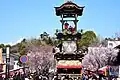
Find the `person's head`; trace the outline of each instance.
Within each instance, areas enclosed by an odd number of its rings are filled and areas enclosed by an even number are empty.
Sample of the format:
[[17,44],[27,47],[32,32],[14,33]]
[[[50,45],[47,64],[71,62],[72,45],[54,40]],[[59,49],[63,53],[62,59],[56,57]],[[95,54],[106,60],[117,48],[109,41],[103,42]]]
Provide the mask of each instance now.
[[69,26],[69,25],[66,21],[65,26]]
[[17,73],[18,72],[15,72],[15,76]]

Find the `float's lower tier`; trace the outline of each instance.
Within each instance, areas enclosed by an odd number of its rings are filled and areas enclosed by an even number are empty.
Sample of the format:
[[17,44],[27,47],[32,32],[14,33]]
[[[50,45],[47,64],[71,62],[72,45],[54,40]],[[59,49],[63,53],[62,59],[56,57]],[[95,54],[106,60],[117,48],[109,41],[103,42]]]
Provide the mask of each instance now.
[[54,56],[55,59],[58,60],[62,60],[67,59],[72,60],[70,59],[78,60],[82,60],[84,56],[84,54],[68,54],[56,53]]

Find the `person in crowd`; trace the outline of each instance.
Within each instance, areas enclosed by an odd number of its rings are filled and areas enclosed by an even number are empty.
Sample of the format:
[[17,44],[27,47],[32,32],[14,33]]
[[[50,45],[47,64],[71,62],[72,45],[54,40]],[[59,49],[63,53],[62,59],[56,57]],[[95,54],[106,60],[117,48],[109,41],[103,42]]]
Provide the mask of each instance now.
[[3,80],[4,80],[6,76],[5,75],[4,73],[2,76]]
[[65,76],[63,76],[62,75],[61,80],[64,80],[65,78]]
[[92,79],[97,80],[97,76],[94,72],[92,75]]
[[82,75],[82,80],[88,80],[88,72],[86,68],[85,67]]
[[70,32],[72,32],[72,26],[70,26],[69,29]]
[[25,75],[23,74],[21,74],[21,79],[24,80],[25,80]]
[[[62,43],[61,43],[56,47],[58,47],[60,52],[62,52]],[[57,52],[57,51],[56,50],[56,52]]]
[[0,80],[3,80],[2,73],[0,76]]
[[71,26],[69,28],[70,33],[71,31],[73,34],[75,30],[76,29]]
[[21,80],[20,76],[21,78],[20,73],[19,71],[16,77],[17,77],[17,80]]
[[74,33],[75,32],[75,28],[72,27],[72,31],[70,32]]
[[17,74],[16,71],[13,77],[13,80],[17,80]]
[[83,74],[82,79],[83,80],[88,80],[88,75],[87,74]]
[[65,22],[63,30],[63,34],[66,35],[68,31],[68,27],[69,25],[70,24],[66,23]]
[[55,50],[55,46],[52,50],[52,54],[53,53],[57,52]]

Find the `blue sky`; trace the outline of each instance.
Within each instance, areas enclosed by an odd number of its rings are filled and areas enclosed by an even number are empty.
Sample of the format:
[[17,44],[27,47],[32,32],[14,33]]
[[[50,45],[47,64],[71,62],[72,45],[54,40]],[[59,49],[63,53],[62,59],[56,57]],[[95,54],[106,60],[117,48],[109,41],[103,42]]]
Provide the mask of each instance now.
[[[14,42],[20,39],[21,38],[26,37],[24,38],[39,36],[40,34],[41,33],[45,31],[53,35],[55,31],[57,28],[61,29],[61,25],[59,21],[60,18],[56,16],[55,17],[55,12],[54,8],[55,6],[59,6],[65,1],[63,0],[0,0],[0,43],[5,43]],[[75,0],[73,1],[79,5],[81,5],[85,6],[84,13],[83,11],[83,16],[79,17],[80,22],[79,20],[78,27],[79,29],[90,30],[96,31],[95,32],[99,35],[100,35],[104,37],[113,37],[116,32],[120,32],[120,9],[119,9],[120,7],[119,2],[120,4],[120,0],[79,0]]]

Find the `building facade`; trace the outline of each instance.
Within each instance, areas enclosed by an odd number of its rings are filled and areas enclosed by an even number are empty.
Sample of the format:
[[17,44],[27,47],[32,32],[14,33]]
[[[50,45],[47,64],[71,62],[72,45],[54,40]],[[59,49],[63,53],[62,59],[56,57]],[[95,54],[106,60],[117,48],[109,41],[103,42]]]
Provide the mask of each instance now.
[[[10,70],[15,69],[19,68],[18,67],[17,63],[18,63],[19,56],[17,55],[15,54],[17,53],[10,53]],[[2,48],[0,48],[0,72],[5,72],[6,70],[6,53],[3,53]]]
[[120,45],[120,40],[108,40],[107,43],[108,41],[107,47],[109,48],[113,48],[119,45]]

